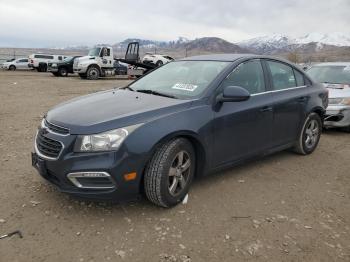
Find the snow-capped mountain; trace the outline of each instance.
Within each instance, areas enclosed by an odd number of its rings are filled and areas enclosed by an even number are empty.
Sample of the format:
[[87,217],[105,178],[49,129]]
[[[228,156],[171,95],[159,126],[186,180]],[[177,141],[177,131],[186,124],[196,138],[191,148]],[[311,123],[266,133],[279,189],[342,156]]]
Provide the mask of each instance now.
[[237,43],[238,45],[242,47],[251,49],[256,51],[260,53],[267,53],[272,51],[276,49],[282,49],[289,45],[294,44],[294,43],[290,37],[286,35],[278,34],[274,34],[272,35],[258,37],[250,39]]
[[327,34],[317,33],[310,33],[306,35],[301,37],[295,38],[285,35],[280,34],[276,34],[249,39],[238,43],[237,44],[242,47],[248,48],[259,53],[271,53],[276,51],[287,50],[291,47],[300,47],[303,45],[307,45],[311,43],[315,43],[318,49],[322,49],[323,45],[338,46],[338,47],[345,46],[350,46],[350,34],[347,34],[336,32]]
[[327,45],[342,46],[350,46],[350,34],[348,35],[339,32],[335,32],[333,33],[328,34],[316,33],[311,33],[306,35],[302,37],[296,38],[295,41],[298,44],[307,44],[313,42]]

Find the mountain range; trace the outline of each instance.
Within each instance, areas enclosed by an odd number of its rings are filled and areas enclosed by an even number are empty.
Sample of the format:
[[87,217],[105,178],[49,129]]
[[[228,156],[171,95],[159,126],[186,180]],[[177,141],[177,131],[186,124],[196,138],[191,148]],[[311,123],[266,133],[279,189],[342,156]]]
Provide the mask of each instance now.
[[275,34],[258,37],[238,42],[233,43],[217,37],[205,37],[192,40],[182,37],[172,41],[158,41],[145,39],[129,38],[121,42],[112,45],[117,55],[122,57],[129,42],[136,41],[140,43],[140,54],[147,52],[165,53],[175,57],[180,57],[203,54],[214,53],[249,53],[275,55],[286,57],[292,54],[294,57],[298,57],[298,62],[317,61],[350,61],[350,34],[335,32],[330,34],[314,33],[310,33],[301,37],[293,37],[281,34]]

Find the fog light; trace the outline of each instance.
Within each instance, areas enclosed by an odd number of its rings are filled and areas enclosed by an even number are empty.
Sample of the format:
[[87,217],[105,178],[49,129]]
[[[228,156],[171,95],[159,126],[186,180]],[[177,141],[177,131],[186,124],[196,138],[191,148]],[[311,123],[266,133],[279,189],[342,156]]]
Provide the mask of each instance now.
[[109,174],[105,172],[77,172],[75,173],[68,173],[67,177],[75,186],[79,188],[90,189],[110,189],[115,188],[115,185]]

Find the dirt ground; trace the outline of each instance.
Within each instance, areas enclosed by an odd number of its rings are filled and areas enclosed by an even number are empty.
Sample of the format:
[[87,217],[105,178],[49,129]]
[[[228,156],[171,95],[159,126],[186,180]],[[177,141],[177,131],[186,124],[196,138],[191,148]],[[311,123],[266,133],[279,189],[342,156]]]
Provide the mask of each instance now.
[[328,131],[323,134],[318,148],[312,155],[304,157],[288,152],[279,153],[196,181],[190,192],[188,202],[171,209],[165,209],[154,206],[144,199],[126,204],[94,203],[73,199],[59,192],[43,180],[31,166],[30,154],[36,129],[44,113],[54,105],[73,97],[126,84],[127,80],[105,80],[93,81],[81,80],[77,77],[55,78],[48,73],[26,72],[0,72],[0,235],[16,230],[22,230],[23,239],[16,236],[0,240],[0,262],[32,261],[235,261],[350,261],[350,134],[339,131]]

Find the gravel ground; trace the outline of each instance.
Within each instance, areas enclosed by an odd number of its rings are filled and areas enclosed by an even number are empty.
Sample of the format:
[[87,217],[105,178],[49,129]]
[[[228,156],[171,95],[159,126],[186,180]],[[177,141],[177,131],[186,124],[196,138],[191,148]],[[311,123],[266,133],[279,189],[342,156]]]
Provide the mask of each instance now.
[[350,134],[339,131],[328,131],[323,134],[318,148],[312,155],[304,157],[288,152],[279,153],[196,181],[190,192],[188,202],[171,209],[157,208],[144,199],[126,204],[94,203],[73,199],[59,192],[43,180],[31,166],[30,157],[35,132],[42,115],[54,105],[73,97],[126,84],[127,80],[116,80],[82,81],[78,77],[56,78],[47,73],[27,72],[1,72],[0,77],[0,201],[0,235],[19,229],[23,234],[22,240],[16,236],[0,240],[0,261],[201,261],[350,261]]

